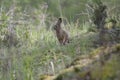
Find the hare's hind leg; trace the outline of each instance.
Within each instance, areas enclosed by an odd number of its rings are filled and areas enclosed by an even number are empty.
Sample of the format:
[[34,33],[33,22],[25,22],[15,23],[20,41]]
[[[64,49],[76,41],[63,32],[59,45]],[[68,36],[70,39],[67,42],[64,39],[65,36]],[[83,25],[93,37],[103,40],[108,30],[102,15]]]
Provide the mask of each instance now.
[[69,43],[70,43],[69,39],[67,39],[66,42]]
[[59,39],[58,38],[60,45],[63,45],[63,40]]
[[63,41],[64,46],[65,44],[69,43],[69,40],[66,36],[63,40]]
[[64,46],[66,43],[66,37],[64,37],[62,43]]

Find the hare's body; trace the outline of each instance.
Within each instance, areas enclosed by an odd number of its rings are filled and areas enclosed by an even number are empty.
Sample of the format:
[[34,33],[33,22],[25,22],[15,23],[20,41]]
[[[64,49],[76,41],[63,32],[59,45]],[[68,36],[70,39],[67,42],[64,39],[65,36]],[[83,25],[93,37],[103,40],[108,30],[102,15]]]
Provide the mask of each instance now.
[[57,38],[60,44],[65,45],[67,43],[69,43],[69,38],[67,32],[62,29],[61,26],[62,19],[60,18],[59,18],[57,23],[56,24],[54,28],[55,29]]
[[56,33],[57,38],[60,43],[61,44],[65,44],[69,42],[68,35],[64,30],[59,30],[61,31],[57,32]]

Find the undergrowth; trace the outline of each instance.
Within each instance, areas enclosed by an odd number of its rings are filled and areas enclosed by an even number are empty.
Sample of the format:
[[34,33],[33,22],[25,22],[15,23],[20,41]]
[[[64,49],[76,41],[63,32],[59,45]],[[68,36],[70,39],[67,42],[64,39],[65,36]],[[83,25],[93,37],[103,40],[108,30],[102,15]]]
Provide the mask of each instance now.
[[[60,45],[56,38],[54,30],[51,29],[47,31],[45,27],[38,29],[34,27],[30,26],[30,27],[26,32],[25,28],[23,31],[24,26],[19,29],[15,29],[18,30],[17,36],[19,36],[21,43],[20,41],[19,46],[15,47],[5,47],[5,46],[0,49],[0,53],[1,58],[0,63],[0,69],[1,67],[0,74],[1,74],[0,79],[5,80],[12,80],[16,79],[27,80],[34,80],[38,79],[41,74],[51,74],[53,75],[60,71],[62,69],[66,67],[73,59],[79,55],[83,55],[87,53],[93,49],[89,47],[94,45],[92,45],[92,44],[94,32],[87,32],[88,26],[84,25],[82,25],[75,27],[73,26],[71,26],[75,24],[68,24],[71,25],[70,27],[66,25],[63,27],[70,33],[69,35],[70,39],[70,43],[64,46]],[[85,28],[82,28],[83,27]]]

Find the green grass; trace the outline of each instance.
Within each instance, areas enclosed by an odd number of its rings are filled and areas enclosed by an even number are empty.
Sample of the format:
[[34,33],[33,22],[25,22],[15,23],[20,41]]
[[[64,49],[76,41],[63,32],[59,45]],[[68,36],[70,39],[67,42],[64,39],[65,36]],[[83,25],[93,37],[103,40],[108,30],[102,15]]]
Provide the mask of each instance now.
[[[38,80],[40,75],[43,74],[56,74],[67,65],[78,56],[81,55],[83,55],[87,53],[93,49],[91,48],[93,39],[92,36],[95,34],[93,33],[87,32],[87,25],[79,26],[74,26],[74,24],[70,24],[70,26],[66,25],[65,27],[68,32],[69,32],[70,39],[70,43],[64,46],[61,46],[58,42],[53,30],[46,30],[46,28],[37,29],[33,27],[34,28],[29,29],[27,33],[23,31],[25,33],[20,33],[19,31],[18,35],[23,38],[20,47],[12,47],[8,48],[6,47],[2,47],[0,50],[1,55],[0,56],[1,57],[0,60],[0,80],[13,80],[17,79],[24,80]],[[25,34],[29,36],[29,37],[26,38]],[[21,30],[23,30],[22,27]],[[18,30],[20,30],[19,28]]]

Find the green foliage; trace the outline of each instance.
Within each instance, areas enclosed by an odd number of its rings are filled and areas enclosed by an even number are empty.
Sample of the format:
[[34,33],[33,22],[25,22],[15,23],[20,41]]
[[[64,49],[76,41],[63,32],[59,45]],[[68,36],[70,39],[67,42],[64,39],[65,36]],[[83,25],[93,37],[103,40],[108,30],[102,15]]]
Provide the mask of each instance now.
[[8,20],[7,22],[8,18],[8,17],[5,12],[1,12],[0,19],[1,20],[0,27],[0,45],[3,40],[4,42],[5,35],[6,37],[7,32]]
[[[94,25],[90,25],[88,17],[90,15],[86,14],[86,8],[85,8],[87,0],[35,0],[0,0],[0,80],[37,80],[39,79],[41,74],[47,74],[45,75],[52,74],[50,75],[56,74],[62,69],[63,69],[73,61],[78,55],[85,56],[96,48],[96,44],[94,44],[94,41],[99,40],[97,39],[98,33],[96,29],[95,29]],[[62,26],[65,30],[69,32],[70,38],[70,43],[64,46],[59,45],[59,43],[56,38],[55,33],[52,29],[52,27],[54,23],[58,17],[62,17],[63,18],[63,22]],[[107,73],[110,71],[108,70],[113,71],[110,66],[106,72],[106,74],[111,75]],[[13,46],[7,44],[9,44],[15,43],[13,42],[17,43],[17,46],[11,45]],[[13,32],[8,28],[12,27]],[[115,1],[110,0],[111,4]],[[111,15],[115,13],[112,13],[108,15]],[[117,23],[118,26],[120,23]],[[108,3],[106,3],[109,7]],[[12,40],[11,42],[8,40]]]

